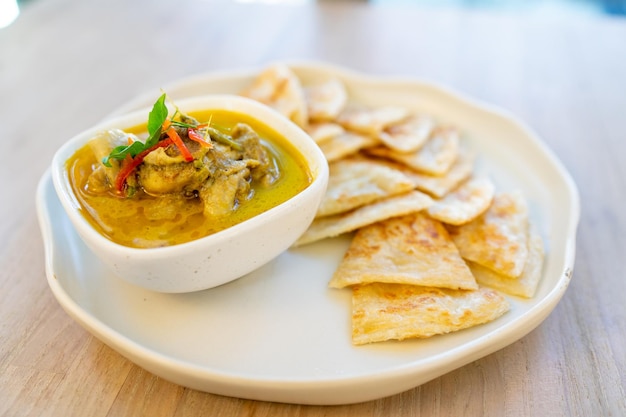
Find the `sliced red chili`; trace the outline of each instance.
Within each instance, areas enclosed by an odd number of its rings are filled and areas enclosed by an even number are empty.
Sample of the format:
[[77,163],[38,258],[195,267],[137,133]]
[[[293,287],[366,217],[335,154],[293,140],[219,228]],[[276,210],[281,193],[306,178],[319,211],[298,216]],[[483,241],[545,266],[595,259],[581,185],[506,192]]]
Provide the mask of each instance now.
[[189,128],[188,131],[188,138],[198,143],[202,146],[207,147],[212,147],[213,145],[209,142],[206,141],[203,136],[199,134],[196,130]]
[[143,151],[138,154],[132,159],[129,154],[122,163],[122,166],[116,177],[115,184],[115,189],[121,192],[124,188],[124,186],[128,177],[134,170],[138,165],[142,163],[144,159],[148,154],[157,149],[163,147],[167,147],[173,143],[172,139],[168,138],[158,142],[151,147]]
[[169,126],[166,131],[168,136],[178,148],[185,161],[190,162],[194,160],[193,156],[180,137],[173,126]]

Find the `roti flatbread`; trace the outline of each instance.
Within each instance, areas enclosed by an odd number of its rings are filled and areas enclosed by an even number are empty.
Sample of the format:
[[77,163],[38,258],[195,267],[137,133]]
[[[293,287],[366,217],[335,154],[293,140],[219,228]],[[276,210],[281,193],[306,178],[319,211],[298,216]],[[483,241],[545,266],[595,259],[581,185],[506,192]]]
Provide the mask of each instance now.
[[318,144],[328,141],[339,135],[343,133],[344,131],[343,127],[335,123],[331,122],[318,122],[314,123],[310,123],[305,129],[305,130],[314,141]]
[[414,152],[420,149],[427,141],[435,127],[435,123],[432,117],[425,115],[412,115],[407,119],[397,124],[390,126],[378,136],[382,142],[391,149],[400,152]]
[[417,190],[413,190],[404,194],[385,198],[368,205],[360,207],[351,211],[331,216],[322,217],[314,220],[309,228],[298,240],[294,245],[298,246],[327,238],[336,236],[353,231],[364,226],[393,217],[400,216],[425,209],[432,203],[432,198],[425,194]]
[[336,121],[346,128],[354,131],[363,133],[368,135],[377,136],[387,127],[400,122],[410,116],[410,112],[405,107],[387,106],[370,108],[362,107],[352,107],[345,110],[339,115]]
[[319,143],[319,146],[329,163],[355,154],[360,150],[375,145],[379,142],[378,139],[362,134],[348,131],[344,131],[330,140]]
[[304,92],[307,105],[309,120],[318,121],[326,121],[335,119],[344,109],[348,100],[347,92],[343,83],[339,79],[333,78],[322,83],[305,87]]
[[495,187],[492,181],[487,177],[481,177],[468,180],[443,198],[435,201],[433,205],[428,208],[428,215],[447,224],[460,225],[469,222],[486,211],[491,204],[495,191]]
[[443,175],[449,171],[459,154],[459,139],[458,130],[451,128],[438,128],[418,151],[409,153],[396,151],[386,146],[378,146],[367,150],[367,152],[373,155],[390,159],[403,164],[416,171],[432,175]]
[[330,177],[326,193],[317,212],[317,217],[326,216],[348,211],[380,199],[386,197],[403,193],[413,189],[413,184],[408,178],[398,171],[370,160],[359,158],[348,158],[329,164]]
[[409,285],[377,283],[354,286],[352,298],[352,342],[356,345],[393,340],[401,340],[409,338],[423,338],[460,330],[489,322],[505,314],[510,308],[509,302],[495,290],[484,288],[472,291],[455,290]]
[[299,78],[294,74],[290,68],[282,64],[277,64],[268,67],[261,72],[255,79],[251,85],[240,93],[240,94],[270,106],[302,127],[305,127],[308,123],[307,105],[302,87]]
[[480,265],[470,262],[468,264],[478,283],[501,291],[509,294],[528,298],[532,298],[535,294],[542,275],[543,262],[545,254],[543,241],[538,232],[531,228],[529,235],[529,255],[522,274],[517,278],[506,277]]
[[475,153],[461,148],[457,159],[446,174],[439,176],[430,175],[418,172],[401,163],[390,161],[385,159],[375,158],[378,163],[382,163],[401,172],[411,180],[415,188],[437,198],[442,198],[452,190],[471,177],[473,171],[475,159]]
[[506,276],[514,278],[520,276],[526,263],[528,254],[528,210],[526,202],[520,191],[496,194],[493,199],[492,204],[486,212],[474,220],[464,225],[449,227],[450,234],[463,258],[481,265]]
[[442,224],[425,214],[417,212],[406,216],[391,218],[359,229],[328,285],[334,288],[341,288],[358,284],[377,282],[398,283],[456,289],[474,289],[478,287],[474,278]]

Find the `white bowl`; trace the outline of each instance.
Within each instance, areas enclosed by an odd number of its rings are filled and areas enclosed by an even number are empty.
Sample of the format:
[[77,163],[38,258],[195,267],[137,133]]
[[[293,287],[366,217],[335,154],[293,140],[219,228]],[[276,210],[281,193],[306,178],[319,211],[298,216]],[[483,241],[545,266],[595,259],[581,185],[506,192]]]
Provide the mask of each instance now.
[[300,193],[283,203],[250,219],[219,232],[187,243],[165,247],[143,249],[127,247],[111,241],[96,230],[79,211],[79,204],[70,185],[65,162],[101,130],[114,128],[125,129],[145,123],[150,109],[146,109],[112,119],[79,134],[68,141],[54,155],[51,171],[55,189],[69,218],[84,242],[117,276],[131,283],[154,291],[172,293],[191,292],[215,287],[239,278],[267,263],[293,244],[312,222],[328,182],[328,166],[323,154],[315,143],[304,131],[284,117],[267,107],[252,100],[232,95],[213,95],[177,101],[177,106],[184,112],[204,110],[226,110],[246,114],[270,127],[287,139],[300,151],[307,163],[312,176],[312,183]]

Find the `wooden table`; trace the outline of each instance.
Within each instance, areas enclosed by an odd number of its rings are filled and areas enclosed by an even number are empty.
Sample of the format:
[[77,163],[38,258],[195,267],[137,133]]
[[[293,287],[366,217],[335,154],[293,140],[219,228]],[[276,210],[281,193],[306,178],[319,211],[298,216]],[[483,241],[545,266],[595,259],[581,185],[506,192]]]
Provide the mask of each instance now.
[[[546,11],[515,14],[401,6],[375,7],[362,2],[326,2],[290,5],[248,4],[205,0],[166,2],[111,0],[104,2],[65,0],[36,0],[26,3],[17,22],[0,32],[0,177],[4,186],[0,206],[0,415],[101,416],[143,415],[186,416],[340,416],[454,416],[465,415],[488,416],[610,416],[626,415],[626,280],[626,217],[624,213],[626,176],[626,20]],[[87,333],[62,310],[46,285],[43,248],[34,203],[36,185],[58,147],[72,135],[90,126],[137,94],[185,76],[208,71],[255,66],[283,59],[314,59],[341,65],[372,74],[411,76],[435,81],[513,112],[533,127],[561,159],[579,185],[582,203],[575,270],[571,285],[557,308],[536,330],[504,349],[397,396],[360,404],[330,407],[277,404],[223,397],[183,388],[144,371]]]

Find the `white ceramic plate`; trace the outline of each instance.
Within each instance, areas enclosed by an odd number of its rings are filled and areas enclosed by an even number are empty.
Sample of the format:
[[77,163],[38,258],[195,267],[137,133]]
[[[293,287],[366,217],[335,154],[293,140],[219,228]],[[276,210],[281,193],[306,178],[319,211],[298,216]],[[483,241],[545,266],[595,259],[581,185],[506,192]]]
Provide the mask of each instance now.
[[[236,281],[214,289],[188,294],[159,294],[131,286],[105,269],[78,238],[55,195],[48,173],[41,180],[37,195],[38,211],[46,252],[46,266],[49,285],[62,307],[87,330],[138,365],[170,381],[202,391],[250,399],[307,404],[336,404],[361,402],[395,394],[410,389],[513,343],[539,325],[555,307],[569,284],[574,262],[575,236],[579,215],[578,192],[568,173],[534,133],[507,114],[431,84],[410,80],[372,78],[324,64],[292,64],[305,84],[337,75],[346,82],[351,99],[366,104],[396,104],[427,111],[443,122],[453,122],[461,128],[468,143],[479,152],[478,170],[491,174],[500,190],[522,189],[529,201],[533,223],[538,225],[548,247],[542,282],[534,299],[527,300],[511,297],[512,311],[492,323],[431,339],[391,342],[355,347],[350,343],[350,291],[327,289],[328,281],[349,243],[347,238],[332,239],[285,252],[277,260]],[[208,93],[236,93],[253,78],[257,69],[235,73],[208,74],[181,81],[163,88],[173,99]],[[157,89],[125,106],[118,113],[151,104],[161,91]]]

